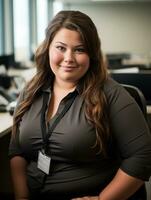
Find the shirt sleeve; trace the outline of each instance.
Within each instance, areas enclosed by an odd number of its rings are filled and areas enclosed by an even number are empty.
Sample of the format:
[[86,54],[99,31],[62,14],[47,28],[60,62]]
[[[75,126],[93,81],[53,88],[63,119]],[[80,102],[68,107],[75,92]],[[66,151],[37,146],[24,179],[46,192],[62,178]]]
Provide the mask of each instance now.
[[[15,135],[12,134],[11,137],[9,146],[9,150],[8,154],[9,158],[11,158],[18,155],[23,156],[23,152],[21,150],[19,143],[19,129],[17,129],[17,131]],[[15,114],[21,101],[24,99],[24,90],[22,91],[21,92],[18,98],[16,107],[14,111],[14,115]]]
[[151,174],[151,134],[148,127],[147,123],[144,117],[142,112],[137,104],[134,100],[123,87],[119,85],[112,89],[109,93],[108,97],[110,108],[110,113],[111,129],[115,143],[119,152],[122,161],[120,168],[125,172],[131,176],[147,181]]

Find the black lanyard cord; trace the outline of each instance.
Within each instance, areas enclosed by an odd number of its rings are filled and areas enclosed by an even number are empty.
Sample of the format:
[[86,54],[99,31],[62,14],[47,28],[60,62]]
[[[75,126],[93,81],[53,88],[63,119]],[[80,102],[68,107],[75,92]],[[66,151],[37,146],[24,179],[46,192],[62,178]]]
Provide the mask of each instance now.
[[50,128],[49,126],[48,133],[46,133],[46,127],[45,112],[47,108],[47,106],[49,95],[48,93],[45,93],[43,97],[43,103],[41,117],[41,126],[42,130],[43,144],[43,150],[44,148],[45,152],[47,152],[49,143],[49,138],[51,135],[53,131],[59,122],[63,117],[69,109],[74,101],[77,95],[77,92],[74,92],[71,98],[72,99],[69,99],[64,108],[57,118],[55,120],[51,126]]
[[42,138],[44,142],[44,138],[46,133],[46,125],[45,114],[47,107],[47,105],[49,97],[49,93],[45,92],[43,96],[43,101],[41,115],[41,124]]

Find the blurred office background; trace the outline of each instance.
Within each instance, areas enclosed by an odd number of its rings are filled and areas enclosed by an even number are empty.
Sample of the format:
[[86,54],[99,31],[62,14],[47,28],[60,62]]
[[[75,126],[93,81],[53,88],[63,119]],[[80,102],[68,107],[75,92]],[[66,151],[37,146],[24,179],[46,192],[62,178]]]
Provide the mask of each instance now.
[[102,41],[102,48],[105,53],[129,53],[147,60],[150,62],[151,56],[151,22],[150,24],[151,16],[151,1],[139,0],[103,0],[55,0],[0,0],[0,54],[6,54],[15,53],[15,59],[18,61],[25,61],[29,59],[37,46],[44,38],[44,31],[49,21],[53,16],[54,14],[63,9],[69,9],[80,10],[88,14],[92,18],[98,29],[99,34]]
[[[7,154],[10,137],[10,130],[14,103],[20,91],[26,82],[31,78],[35,71],[34,64],[34,53],[39,44],[43,41],[45,33],[45,29],[48,23],[57,12],[61,10],[79,10],[89,15],[97,26],[102,45],[102,50],[108,64],[109,73],[120,83],[129,84],[136,86],[142,91],[146,99],[147,113],[147,121],[150,128],[151,128],[151,94],[150,90],[151,84],[151,0],[0,0],[0,119],[1,123],[0,132],[0,199],[13,199],[13,193],[8,162],[8,158]],[[149,200],[151,199],[151,186],[147,183],[148,199]]]

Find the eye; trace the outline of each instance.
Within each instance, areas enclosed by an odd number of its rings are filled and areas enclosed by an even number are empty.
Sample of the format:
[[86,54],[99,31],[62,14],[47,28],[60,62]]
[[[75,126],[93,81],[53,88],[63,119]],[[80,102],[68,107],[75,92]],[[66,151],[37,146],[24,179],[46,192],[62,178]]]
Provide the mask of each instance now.
[[60,45],[55,47],[57,48],[57,49],[61,51],[65,51],[65,47]]
[[79,47],[75,49],[75,52],[80,53],[84,53],[85,52],[85,48],[83,47]]

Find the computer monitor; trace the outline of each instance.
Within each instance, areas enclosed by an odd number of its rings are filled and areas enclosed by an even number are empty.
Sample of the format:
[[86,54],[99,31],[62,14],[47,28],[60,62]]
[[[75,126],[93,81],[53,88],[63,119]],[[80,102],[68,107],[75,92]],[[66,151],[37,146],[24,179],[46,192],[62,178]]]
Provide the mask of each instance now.
[[15,62],[14,54],[6,54],[4,55],[0,55],[0,65],[4,65],[7,71],[9,69],[7,68],[14,66]]
[[107,52],[106,57],[108,64],[108,68],[110,69],[114,69],[123,68],[123,60],[126,59],[130,59],[130,54],[128,53],[108,53]]

